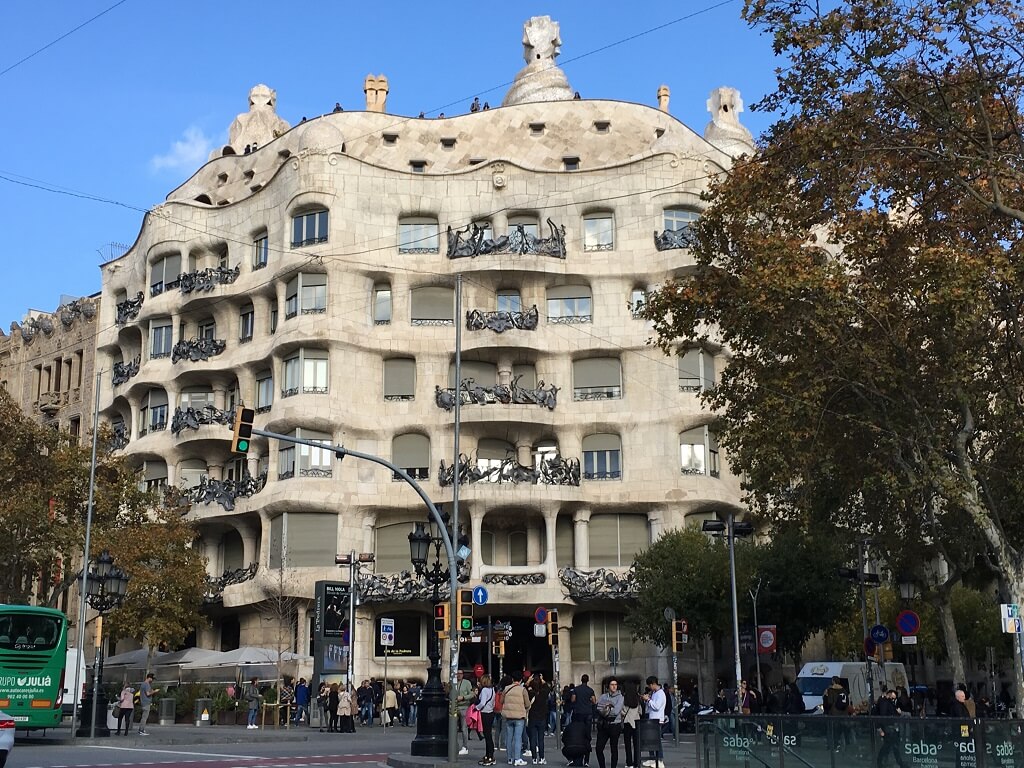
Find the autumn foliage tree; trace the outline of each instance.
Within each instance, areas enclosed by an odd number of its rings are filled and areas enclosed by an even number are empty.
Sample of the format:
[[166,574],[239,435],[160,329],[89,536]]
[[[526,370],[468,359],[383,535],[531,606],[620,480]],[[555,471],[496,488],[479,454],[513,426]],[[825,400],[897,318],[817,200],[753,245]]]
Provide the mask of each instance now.
[[[695,267],[648,298],[645,310],[665,351],[676,352],[681,344],[725,344],[733,357],[707,402],[722,416],[721,440],[732,468],[746,478],[751,507],[768,519],[812,516],[849,531],[874,534],[876,545],[945,560],[953,569],[988,564],[1008,602],[1024,602],[1024,250],[1024,23],[1018,3],[1001,0],[854,0],[832,3],[748,0],[744,16],[772,36],[776,51],[788,60],[778,73],[778,89],[755,108],[776,111],[779,117],[755,151],[713,184],[696,234]],[[1024,700],[1024,682],[1018,668],[1018,700]]]

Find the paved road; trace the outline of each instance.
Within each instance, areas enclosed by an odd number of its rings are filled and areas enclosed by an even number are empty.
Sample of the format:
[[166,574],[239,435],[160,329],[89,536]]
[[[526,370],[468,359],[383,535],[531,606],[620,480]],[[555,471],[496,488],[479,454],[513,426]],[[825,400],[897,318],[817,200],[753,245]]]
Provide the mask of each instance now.
[[[410,743],[415,734],[413,728],[362,728],[355,734],[326,734],[308,728],[248,731],[243,727],[215,726],[202,729],[187,725],[149,726],[150,737],[135,736],[71,741],[68,731],[19,737],[6,768],[89,768],[105,766],[152,765],[161,768],[289,768],[345,766],[377,766],[393,758],[405,763],[421,764],[423,768],[446,761],[410,757]],[[670,742],[665,743],[667,768],[688,768],[695,765],[695,747],[691,736],[677,747]],[[483,743],[474,739],[470,745],[470,754],[459,758],[460,765],[473,768],[483,755]],[[545,741],[549,765],[558,768],[564,765],[552,737]],[[620,747],[619,767],[624,764]],[[497,753],[500,767],[503,753]],[[590,764],[596,768],[596,758]]]

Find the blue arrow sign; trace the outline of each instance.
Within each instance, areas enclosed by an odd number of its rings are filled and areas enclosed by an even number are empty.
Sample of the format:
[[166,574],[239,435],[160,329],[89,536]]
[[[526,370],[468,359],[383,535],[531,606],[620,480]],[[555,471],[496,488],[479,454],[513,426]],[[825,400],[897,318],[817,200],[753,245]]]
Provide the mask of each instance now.
[[884,625],[878,624],[872,627],[869,633],[870,637],[875,643],[880,644],[887,642],[889,639],[890,634],[888,629]]
[[486,588],[482,586],[475,586],[472,591],[474,605],[482,606],[486,604],[488,600],[488,592]]

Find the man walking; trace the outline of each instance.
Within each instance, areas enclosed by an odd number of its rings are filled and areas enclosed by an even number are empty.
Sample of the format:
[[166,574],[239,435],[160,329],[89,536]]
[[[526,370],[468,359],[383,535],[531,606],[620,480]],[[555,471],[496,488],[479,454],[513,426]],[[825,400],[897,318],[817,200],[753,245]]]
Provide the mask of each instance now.
[[366,726],[372,727],[373,723],[374,709],[374,691],[368,680],[363,680],[358,689],[356,696],[359,709],[360,724]]
[[[824,714],[832,718],[848,716],[849,711],[849,694],[843,685],[841,679],[837,676],[833,676],[830,687],[826,690],[822,698]],[[846,723],[838,720],[831,720],[830,734],[832,741],[831,747],[837,754],[840,750],[840,739],[841,737],[847,750],[850,745],[850,733]]]
[[585,674],[581,678],[581,683],[574,688],[572,696],[572,721],[584,722],[588,734],[591,734],[594,707],[596,700],[595,692],[589,685],[589,676]]
[[145,729],[152,706],[152,697],[158,690],[153,685],[154,677],[154,673],[148,673],[145,678],[140,687],[140,704],[142,709],[138,735],[148,735]]
[[659,724],[657,731],[659,745],[656,751],[649,752],[650,759],[641,764],[646,768],[664,768],[663,757],[663,751],[660,745],[661,733],[661,726],[665,721],[666,696],[660,685],[657,677],[652,675],[645,680],[649,691],[642,697],[647,703],[647,719],[652,720]]
[[295,724],[300,724],[304,719],[308,726],[310,720],[309,708],[311,695],[310,689],[306,682],[305,678],[300,678],[298,684],[295,689],[295,699],[296,711],[294,720]]
[[882,723],[877,730],[883,741],[882,746],[877,757],[877,768],[884,768],[888,754],[894,755],[897,765],[901,768],[905,768],[899,746],[900,726],[898,721],[900,712],[895,703],[896,697],[895,690],[890,689],[885,691],[878,705],[878,718],[889,718],[890,722]]

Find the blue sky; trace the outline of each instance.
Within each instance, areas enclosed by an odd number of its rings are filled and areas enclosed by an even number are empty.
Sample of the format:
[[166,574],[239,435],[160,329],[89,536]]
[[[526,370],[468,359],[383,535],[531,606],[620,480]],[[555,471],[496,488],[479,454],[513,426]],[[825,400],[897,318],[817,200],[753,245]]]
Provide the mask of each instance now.
[[647,1],[624,5],[603,0],[562,0],[558,2],[314,2],[296,6],[252,0],[245,2],[182,0],[173,3],[127,0],[16,67],[12,65],[114,5],[118,0],[56,0],[48,4],[10,0],[0,8],[0,88],[4,125],[0,180],[0,209],[9,238],[0,288],[0,329],[32,309],[55,310],[61,295],[86,295],[100,291],[99,263],[111,257],[111,243],[132,244],[137,237],[144,212],[204,164],[211,148],[226,143],[228,126],[237,114],[247,110],[247,91],[258,82],[278,91],[278,113],[290,123],[330,111],[337,100],[347,109],[362,109],[364,76],[383,73],[389,78],[388,113],[408,116],[465,113],[474,96],[498,105],[522,62],[522,23],[532,15],[549,15],[561,25],[561,66],[582,98],[604,98],[655,104],[658,85],[671,87],[671,113],[700,133],[709,119],[704,104],[711,89],[726,84],[740,89],[747,110],[740,118],[756,136],[770,124],[770,116],[749,111],[749,106],[774,88],[775,60],[769,38],[747,27],[740,17],[742,0]]

